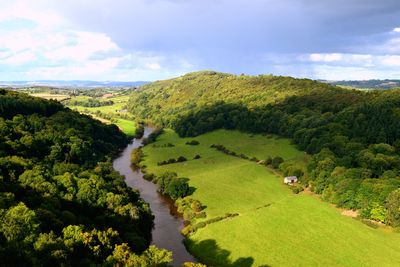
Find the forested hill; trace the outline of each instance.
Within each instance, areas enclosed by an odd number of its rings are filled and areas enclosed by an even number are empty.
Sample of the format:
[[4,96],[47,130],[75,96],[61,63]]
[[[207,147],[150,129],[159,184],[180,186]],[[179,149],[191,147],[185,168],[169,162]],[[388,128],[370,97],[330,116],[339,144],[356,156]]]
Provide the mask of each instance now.
[[169,254],[152,247],[148,248],[152,224],[152,217],[148,205],[141,200],[138,193],[127,187],[122,177],[114,171],[109,157],[127,144],[127,138],[116,126],[103,124],[98,121],[65,108],[57,102],[44,100],[5,90],[0,90],[0,266],[91,266],[95,265],[122,266],[137,263],[143,265],[168,261]]
[[251,76],[243,75],[239,76],[211,71],[201,71],[187,74],[178,78],[151,83],[143,86],[137,91],[133,93],[129,102],[129,109],[133,114],[139,118],[149,119],[157,123],[169,123],[177,118],[177,116],[186,114],[195,110],[223,101],[228,104],[238,104],[251,109],[264,106],[268,104],[275,104],[283,101],[289,96],[312,96],[324,92],[324,99],[319,99],[322,101],[329,99],[327,105],[331,105],[331,100],[336,101],[341,105],[349,104],[359,99],[362,95],[327,84],[307,79],[295,79],[290,77],[286,77],[267,75]]
[[271,133],[290,138],[301,149],[314,155],[305,174],[296,169],[284,170],[287,175],[298,175],[303,185],[308,186],[316,193],[322,194],[323,198],[341,207],[360,210],[361,216],[400,227],[400,90],[363,92],[345,89],[309,80],[269,76],[237,76],[212,72],[201,72],[189,74],[179,78],[147,85],[133,94],[130,100],[130,110],[134,115],[174,129],[181,136],[195,136],[218,128],[233,129],[257,133]]

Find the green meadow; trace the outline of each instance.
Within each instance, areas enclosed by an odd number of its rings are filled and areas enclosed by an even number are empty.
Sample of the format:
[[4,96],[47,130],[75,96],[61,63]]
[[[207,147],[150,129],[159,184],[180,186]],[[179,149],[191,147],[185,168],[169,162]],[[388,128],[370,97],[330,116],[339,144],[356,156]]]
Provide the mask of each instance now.
[[[172,130],[168,130],[154,143],[144,147],[143,165],[147,166],[148,172],[159,174],[165,171],[176,171],[179,177],[186,177],[190,179],[190,185],[196,189],[192,196],[206,206],[207,220],[228,213],[239,213],[239,216],[207,225],[188,238],[187,247],[199,260],[213,266],[365,266],[400,266],[400,234],[381,228],[375,229],[355,219],[341,215],[338,209],[314,196],[303,193],[296,195],[282,182],[283,178],[268,168],[257,163],[226,155],[210,147],[211,144],[221,144],[233,151],[263,160],[270,156],[281,156],[287,161],[292,161],[304,166],[308,159],[307,155],[297,150],[288,139],[282,139],[272,136],[252,135],[233,131],[219,130],[193,138],[179,138]],[[157,162],[183,156],[187,158],[186,162],[157,166]],[[185,145],[189,140],[196,140],[201,143],[196,146]],[[197,160],[192,160],[197,153],[202,157]],[[175,147],[166,147],[161,145],[172,143]]]
[[[121,114],[120,111],[124,109],[129,98],[129,96],[121,95],[123,96],[114,96],[106,99],[98,98],[100,101],[105,100],[103,101],[110,100],[114,102],[114,105],[110,105],[98,107],[87,107],[76,105],[78,106],[67,106],[72,109],[82,113],[86,113],[100,120],[105,123],[113,123],[117,125],[124,133],[130,136],[134,136],[136,129],[136,125],[134,121],[129,119],[121,118]],[[104,114],[110,115],[114,117],[113,121],[103,118],[97,117],[95,113],[98,111]],[[84,101],[89,99],[92,97],[84,96],[77,96],[72,98],[72,100]]]

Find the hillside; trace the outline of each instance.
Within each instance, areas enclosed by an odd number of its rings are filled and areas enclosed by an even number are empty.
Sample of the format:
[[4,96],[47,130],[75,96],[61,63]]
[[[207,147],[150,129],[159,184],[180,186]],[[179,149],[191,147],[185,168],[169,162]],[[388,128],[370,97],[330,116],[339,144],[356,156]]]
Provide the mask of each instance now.
[[313,155],[306,172],[300,178],[301,183],[315,192],[322,195],[324,199],[344,208],[359,210],[362,217],[400,227],[400,218],[396,215],[400,196],[399,186],[400,164],[400,90],[364,92],[343,89],[309,80],[302,80],[285,77],[261,76],[237,76],[212,72],[201,72],[189,74],[179,78],[146,85],[139,92],[134,92],[129,102],[130,110],[134,115],[171,128],[182,137],[195,136],[218,129],[232,129],[254,133],[268,133],[290,138],[297,148]]
[[333,96],[343,104],[351,103],[361,97],[361,94],[322,83],[306,79],[296,79],[289,77],[282,77],[269,75],[251,76],[244,75],[240,76],[210,71],[196,72],[190,73],[178,78],[163,81],[159,81],[142,86],[138,91],[132,93],[128,107],[135,117],[144,119],[148,119],[154,122],[167,125],[177,118],[175,116],[185,115],[194,110],[223,101],[228,104],[239,104],[251,109],[281,102],[289,96],[312,96],[320,92],[324,92],[325,96],[333,99]]
[[114,125],[105,125],[96,120],[64,107],[58,102],[41,99],[18,93],[0,89],[0,266],[62,266],[125,265],[132,261],[142,265],[163,263],[168,253],[149,246],[152,224],[152,216],[148,206],[140,197],[138,192],[126,186],[123,177],[113,170],[110,158],[128,143],[126,136]]

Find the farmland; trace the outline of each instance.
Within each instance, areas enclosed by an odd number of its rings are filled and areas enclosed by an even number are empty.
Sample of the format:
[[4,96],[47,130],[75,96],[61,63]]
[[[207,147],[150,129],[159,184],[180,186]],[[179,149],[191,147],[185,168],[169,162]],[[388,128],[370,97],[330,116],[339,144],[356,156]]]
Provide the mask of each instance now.
[[[343,216],[338,209],[314,196],[305,193],[293,194],[289,188],[282,183],[282,178],[276,171],[251,161],[226,155],[209,147],[213,144],[221,144],[233,151],[261,159],[271,156],[279,156],[300,166],[304,166],[308,160],[308,156],[297,150],[288,140],[269,136],[243,134],[236,131],[219,130],[193,138],[180,138],[170,129],[159,137],[158,141],[145,147],[143,163],[151,173],[160,174],[166,171],[175,171],[181,177],[190,178],[189,184],[196,189],[192,197],[206,206],[207,220],[228,213],[239,213],[239,216],[210,224],[190,235],[187,241],[187,248],[201,261],[215,266],[259,266],[263,265],[282,266],[313,266],[318,265],[341,266],[363,266],[368,265],[391,266],[400,264],[400,253],[397,248],[400,240],[400,235],[387,228],[373,228],[353,218]],[[190,160],[184,162],[158,166],[159,161],[183,156]],[[189,146],[184,143],[194,139],[200,143],[196,146]],[[197,153],[202,157],[197,160],[192,160]],[[164,146],[170,143],[174,146]]]

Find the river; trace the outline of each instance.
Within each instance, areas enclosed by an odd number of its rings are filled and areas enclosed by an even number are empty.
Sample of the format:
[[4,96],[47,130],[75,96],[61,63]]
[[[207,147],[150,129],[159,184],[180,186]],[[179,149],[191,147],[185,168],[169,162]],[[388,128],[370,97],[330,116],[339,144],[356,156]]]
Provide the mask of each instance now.
[[[128,186],[139,190],[142,199],[149,203],[152,212],[155,217],[154,222],[154,227],[152,231],[152,243],[158,247],[167,249],[173,253],[173,266],[181,266],[183,262],[189,261],[196,262],[193,256],[188,253],[183,243],[184,238],[180,232],[183,226],[183,219],[177,215],[175,209],[171,200],[163,196],[157,192],[157,186],[153,183],[143,179],[143,174],[140,169],[135,171],[131,167],[130,157],[132,150],[141,146],[142,146],[142,140],[134,139],[124,150],[119,157],[114,160],[113,165],[114,169],[122,175],[125,176],[125,181]],[[146,126],[144,134],[145,138],[152,132],[152,128]]]

